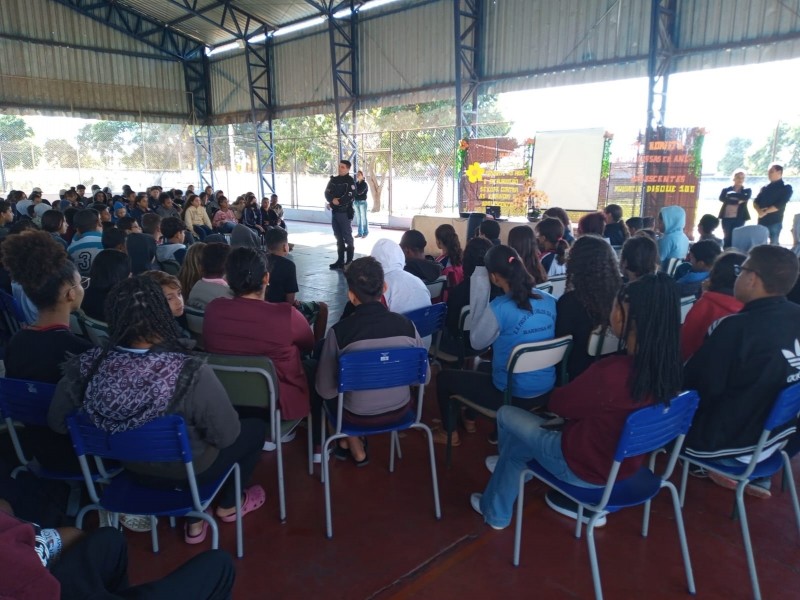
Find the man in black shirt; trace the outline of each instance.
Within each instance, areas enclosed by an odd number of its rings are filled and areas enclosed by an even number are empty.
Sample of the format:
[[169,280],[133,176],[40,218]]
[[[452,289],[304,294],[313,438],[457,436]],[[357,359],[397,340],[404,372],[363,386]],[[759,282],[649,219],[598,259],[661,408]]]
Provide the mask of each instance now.
[[427,284],[437,280],[442,275],[442,265],[432,260],[428,260],[425,256],[426,239],[420,231],[414,230],[409,230],[404,233],[399,243],[400,247],[405,255],[405,265],[404,270],[416,276]]
[[356,188],[355,182],[349,172],[351,165],[350,161],[342,160],[338,166],[338,175],[331,177],[325,191],[325,197],[332,212],[332,227],[337,243],[337,261],[329,265],[331,270],[341,269],[348,265],[352,262],[354,254],[354,245],[351,222],[354,215],[353,201]]
[[774,164],[769,167],[768,175],[770,183],[763,187],[754,201],[754,207],[759,214],[758,224],[767,227],[771,245],[779,245],[779,236],[781,231],[785,208],[793,193],[792,187],[782,181],[783,166]]

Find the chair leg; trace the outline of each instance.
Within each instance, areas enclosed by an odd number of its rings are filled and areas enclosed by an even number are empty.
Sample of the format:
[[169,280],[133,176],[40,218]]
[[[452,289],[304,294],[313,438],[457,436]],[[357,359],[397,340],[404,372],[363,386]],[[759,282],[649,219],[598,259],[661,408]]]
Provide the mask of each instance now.
[[791,470],[791,460],[786,452],[782,452],[784,465],[783,473],[783,477],[789,488],[799,534],[800,534],[800,504],[798,501],[798,496],[792,471]]
[[286,518],[285,490],[283,460],[282,457],[282,442],[280,433],[280,429],[278,429],[278,434],[275,439],[276,447],[277,469],[279,503],[279,512],[281,523],[286,523]]
[[76,517],[76,528],[83,529],[83,520],[86,514],[91,511],[100,509],[99,505],[93,504],[89,504],[81,509],[78,513]]
[[602,600],[603,597],[596,549],[594,537],[594,526],[596,521],[599,517],[600,513],[596,513],[588,522],[586,536],[589,553],[591,571],[596,600]]
[[308,473],[313,476],[313,424],[311,412],[307,417],[307,435],[308,457]]
[[[241,504],[242,492],[240,469],[238,462],[234,467],[234,478],[236,502],[236,526],[237,548],[237,558],[243,558],[243,539],[242,516]],[[216,522],[212,519],[212,520],[216,528]]]
[[151,533],[151,541],[153,553],[159,553],[159,543],[157,529],[157,519],[154,515],[150,515]]
[[394,439],[396,447],[397,458],[399,459],[403,458],[399,435],[398,432],[395,432]]
[[325,513],[326,521],[326,536],[328,539],[332,539],[332,519],[330,493],[329,458],[328,457],[328,446],[335,440],[331,439],[324,439],[322,446],[322,478],[324,485]]
[[642,537],[647,537],[649,530],[649,523],[651,508],[651,502],[649,499],[645,504],[643,513],[642,532]]
[[171,528],[175,528],[176,526],[176,521],[175,517],[170,517],[169,520],[170,526]]
[[435,455],[433,440],[433,434],[429,427],[423,423],[419,423],[414,425],[415,428],[419,428],[424,431],[428,444],[431,471],[432,483],[434,500],[435,516],[437,520],[441,519],[441,510],[438,483],[438,479],[436,466]]
[[754,600],[761,600],[760,590],[754,557],[743,496],[745,487],[748,482],[740,482],[737,487],[736,492],[736,501],[746,556]]
[[514,542],[513,562],[514,566],[519,566],[522,526],[525,482],[525,475],[530,472],[525,469],[520,475],[516,511],[515,535]]
[[[322,453],[321,455],[322,465],[325,465],[327,461],[326,428],[326,417],[323,410],[322,416],[320,421],[321,437],[321,449]],[[326,470],[323,466],[320,471],[320,481],[324,484],[326,477]]]
[[395,453],[396,448],[395,441],[397,433],[396,431],[392,431],[390,435],[390,458],[389,469],[390,473],[394,473]]
[[451,398],[448,398],[448,403],[447,407],[448,413],[448,422],[450,426],[447,430],[446,459],[446,467],[450,468],[451,464],[452,450],[452,433],[455,423],[455,405]]
[[683,466],[681,474],[681,484],[679,497],[681,506],[683,509],[685,502],[685,495],[687,484],[689,470],[690,464],[687,460],[682,460]]
[[687,582],[688,591],[692,594],[696,593],[695,585],[684,524],[680,502],[677,490],[671,482],[667,481],[662,483],[662,487],[668,487],[673,505],[681,550]]
[[583,522],[583,516],[584,508],[582,504],[578,504],[578,517],[576,522],[575,537],[580,540],[582,528]]

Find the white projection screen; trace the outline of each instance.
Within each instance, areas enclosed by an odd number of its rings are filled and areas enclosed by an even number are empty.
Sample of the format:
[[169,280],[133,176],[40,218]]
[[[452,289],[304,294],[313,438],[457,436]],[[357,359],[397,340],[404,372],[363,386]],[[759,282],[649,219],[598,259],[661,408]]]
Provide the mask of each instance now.
[[549,205],[577,211],[593,211],[597,210],[605,130],[601,128],[589,129],[540,132],[536,134],[532,173],[536,181],[536,189],[541,190],[548,195]]

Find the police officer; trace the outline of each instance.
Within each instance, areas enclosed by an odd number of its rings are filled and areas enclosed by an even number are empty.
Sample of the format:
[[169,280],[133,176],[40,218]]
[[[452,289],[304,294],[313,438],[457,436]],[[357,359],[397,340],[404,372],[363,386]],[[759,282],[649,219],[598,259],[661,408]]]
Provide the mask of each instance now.
[[349,173],[351,162],[347,160],[341,160],[338,166],[338,175],[331,177],[325,191],[325,197],[332,212],[332,227],[337,243],[337,261],[328,266],[333,270],[342,269],[352,262],[354,253],[354,245],[351,222],[354,215],[353,203],[356,186],[353,178]]

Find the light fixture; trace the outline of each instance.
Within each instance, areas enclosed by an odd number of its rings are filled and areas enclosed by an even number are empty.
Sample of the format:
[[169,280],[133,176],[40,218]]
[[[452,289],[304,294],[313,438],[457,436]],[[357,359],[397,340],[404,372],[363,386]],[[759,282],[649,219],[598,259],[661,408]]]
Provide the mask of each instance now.
[[235,41],[218,46],[214,47],[206,47],[205,53],[208,57],[218,54],[235,50],[243,48],[244,44],[242,40],[237,40]]
[[256,44],[265,41],[268,37],[266,33],[263,33],[255,35],[247,40],[248,43]]
[[327,15],[321,15],[316,17],[287,26],[278,28],[273,34],[274,37],[280,37],[322,24],[328,19]]
[[400,0],[372,0],[367,2],[366,2],[358,7],[358,12],[362,12],[370,10],[377,8],[399,1]]

